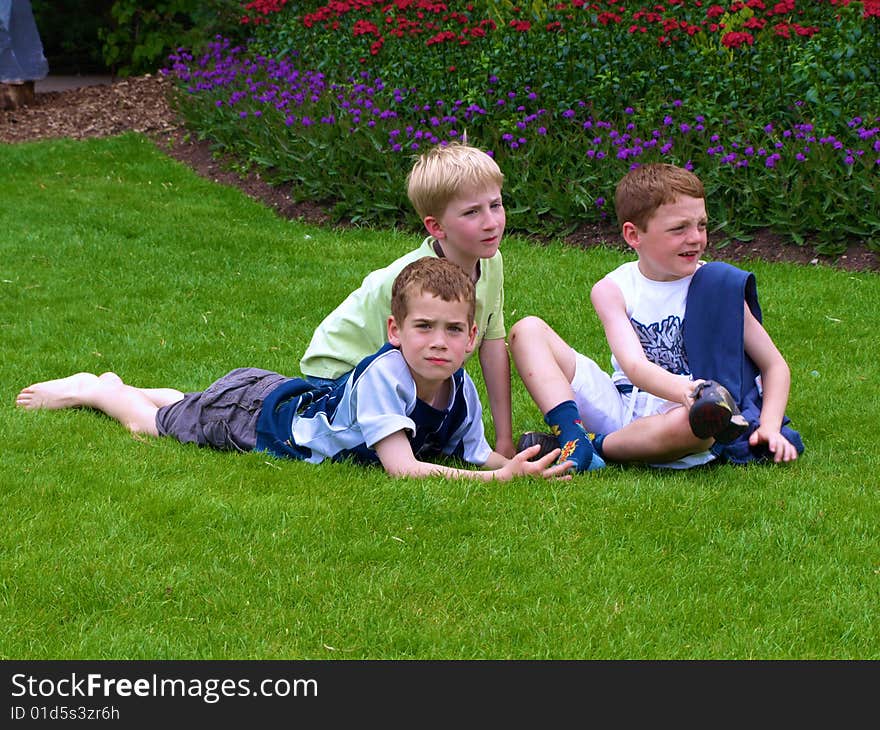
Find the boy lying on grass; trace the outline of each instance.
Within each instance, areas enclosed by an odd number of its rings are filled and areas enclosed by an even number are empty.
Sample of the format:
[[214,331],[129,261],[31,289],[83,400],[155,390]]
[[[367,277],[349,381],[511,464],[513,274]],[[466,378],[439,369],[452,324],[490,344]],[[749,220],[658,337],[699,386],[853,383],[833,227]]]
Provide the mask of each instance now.
[[[388,343],[360,362],[347,379],[335,386],[316,387],[303,380],[255,368],[237,368],[202,391],[186,394],[171,388],[138,388],[125,384],[115,373],[81,373],[28,386],[17,395],[16,405],[26,409],[94,408],[117,420],[133,433],[176,438],[182,442],[224,450],[259,451],[318,464],[326,459],[380,463],[390,475],[508,480],[519,475],[568,478],[571,462],[553,465],[560,453],[558,448],[532,463],[539,450],[538,444],[509,459],[491,449],[484,436],[481,404],[474,384],[462,367],[466,355],[475,347],[475,287],[463,269],[445,258],[423,257],[405,267],[393,282],[391,314],[387,321]],[[440,456],[459,458],[486,470],[463,469],[425,461]]]

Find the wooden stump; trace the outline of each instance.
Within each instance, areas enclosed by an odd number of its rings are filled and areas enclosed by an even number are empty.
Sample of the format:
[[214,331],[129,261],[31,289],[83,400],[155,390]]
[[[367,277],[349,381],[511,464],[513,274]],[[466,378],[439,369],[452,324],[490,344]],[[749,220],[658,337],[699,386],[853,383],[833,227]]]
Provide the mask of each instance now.
[[35,98],[34,85],[34,81],[27,81],[20,83],[0,83],[0,110],[16,109],[20,107],[29,105],[33,103]]

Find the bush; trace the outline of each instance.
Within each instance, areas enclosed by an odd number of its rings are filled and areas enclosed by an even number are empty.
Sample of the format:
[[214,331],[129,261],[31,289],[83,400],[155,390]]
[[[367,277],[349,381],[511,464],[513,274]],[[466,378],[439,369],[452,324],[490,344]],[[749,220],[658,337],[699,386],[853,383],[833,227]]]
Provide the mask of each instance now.
[[100,0],[90,3],[86,13],[80,0],[33,0],[32,7],[46,55],[53,73],[89,73],[110,71],[121,76],[156,72],[171,51],[182,44],[194,48],[203,48],[218,32],[230,37],[242,36],[246,30],[241,23],[241,3],[236,0]]
[[517,8],[501,3],[455,7],[426,0],[334,2],[321,6],[258,0],[245,5],[253,34],[248,45],[218,37],[204,54],[182,50],[169,59],[180,89],[179,106],[193,128],[278,182],[293,182],[300,197],[336,201],[336,214],[364,221],[397,222],[410,211],[401,188],[413,154],[429,145],[464,137],[493,154],[506,174],[505,194],[512,228],[551,235],[614,216],[610,202],[616,182],[632,165],[664,160],[694,169],[707,185],[710,214],[724,236],[744,237],[754,227],[769,227],[800,244],[813,232],[820,252],[841,252],[848,237],[860,236],[880,250],[879,174],[880,150],[878,19],[880,3],[782,1],[769,8],[760,0],[723,7],[682,0],[649,9],[617,3],[589,5],[579,0]]
[[218,33],[232,34],[240,24],[240,3],[234,0],[117,0],[111,6],[112,22],[99,30],[104,60],[107,66],[122,76],[156,71],[171,51],[181,45],[196,48],[204,47],[209,39]]

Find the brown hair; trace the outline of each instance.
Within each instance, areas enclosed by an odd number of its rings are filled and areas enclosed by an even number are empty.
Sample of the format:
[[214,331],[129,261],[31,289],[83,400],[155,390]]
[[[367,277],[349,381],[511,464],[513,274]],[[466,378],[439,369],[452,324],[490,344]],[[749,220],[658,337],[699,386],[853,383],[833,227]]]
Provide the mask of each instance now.
[[423,219],[429,216],[439,218],[444,214],[450,201],[463,190],[483,190],[493,185],[502,186],[504,177],[496,161],[483,150],[455,141],[435,146],[417,158],[407,177],[407,194],[418,215]]
[[637,167],[629,171],[618,183],[615,193],[615,212],[620,226],[629,221],[642,231],[646,230],[651,217],[661,205],[675,202],[679,196],[684,196],[705,199],[705,190],[703,184],[695,174],[683,168],[668,163],[653,163]]
[[474,284],[461,267],[446,259],[426,256],[410,263],[397,275],[392,287],[391,312],[398,324],[402,324],[408,312],[408,305],[410,298],[426,292],[435,296],[446,302],[460,301],[468,304],[468,326],[472,325],[475,317],[475,304],[476,298]]

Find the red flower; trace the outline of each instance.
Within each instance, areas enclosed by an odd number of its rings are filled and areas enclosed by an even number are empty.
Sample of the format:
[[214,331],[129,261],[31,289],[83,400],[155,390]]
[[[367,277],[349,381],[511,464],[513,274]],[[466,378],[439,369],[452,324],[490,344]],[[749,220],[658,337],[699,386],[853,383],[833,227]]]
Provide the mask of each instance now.
[[602,25],[606,26],[610,23],[614,23],[616,24],[622,22],[622,18],[621,16],[611,12],[601,12],[597,17],[598,22]]
[[788,24],[784,22],[780,22],[773,26],[774,35],[782,37],[787,39],[790,38],[790,30]]
[[773,8],[770,14],[785,15],[793,12],[795,4],[795,0],[780,0]]
[[287,2],[287,0],[254,0],[244,5],[245,10],[255,11],[264,15],[279,12]]
[[754,44],[754,38],[750,33],[731,31],[722,36],[721,43],[726,47],[733,49],[741,47],[745,44],[750,46]]
[[755,17],[751,17],[743,23],[743,27],[755,30],[760,30],[764,28],[767,22],[766,20]]
[[430,46],[454,40],[458,37],[453,31],[442,31],[433,36],[426,41],[426,45]]
[[360,19],[355,22],[353,29],[353,35],[356,37],[363,35],[373,35],[377,37],[380,37],[379,29],[375,24],[366,20]]

